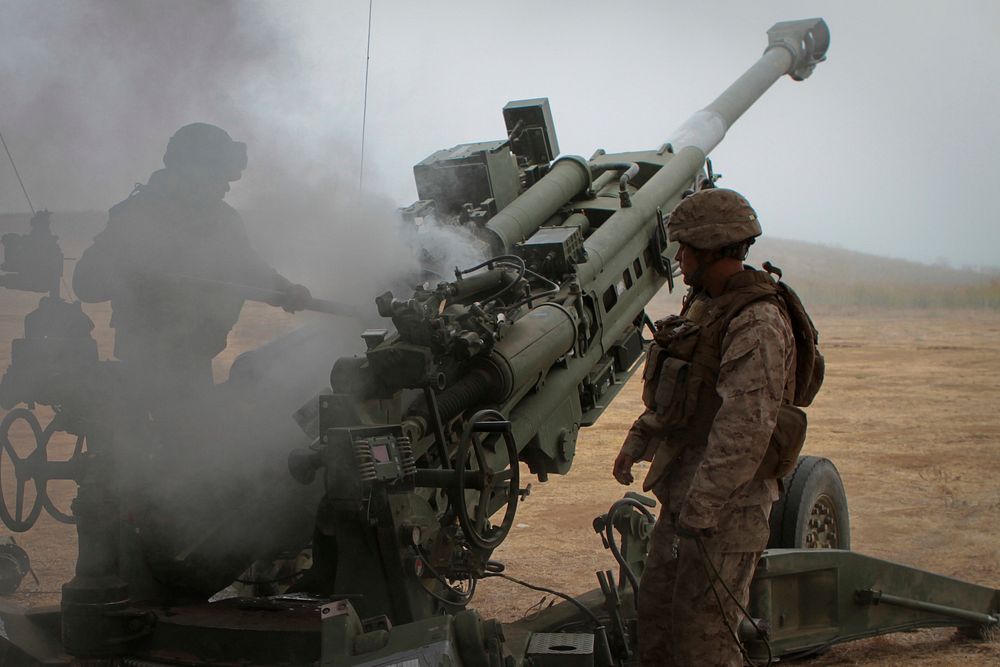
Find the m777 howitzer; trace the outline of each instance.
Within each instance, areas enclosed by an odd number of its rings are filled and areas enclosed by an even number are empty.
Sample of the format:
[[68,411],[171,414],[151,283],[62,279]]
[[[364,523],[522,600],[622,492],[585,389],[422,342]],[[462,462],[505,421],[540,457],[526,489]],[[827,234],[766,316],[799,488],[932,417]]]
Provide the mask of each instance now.
[[[478,579],[503,573],[491,555],[510,529],[522,494],[518,461],[541,479],[570,470],[579,427],[593,424],[643,358],[644,306],[673,275],[662,217],[688,191],[713,180],[705,159],[735,120],[784,73],[803,80],[824,57],[829,38],[825,22],[817,19],[776,24],[764,55],[714,102],[694,115],[659,150],[560,158],[546,101],[511,102],[504,110],[508,139],[439,151],[414,168],[421,200],[405,211],[414,222],[466,226],[489,252],[488,260],[456,272],[455,280],[419,287],[405,300],[386,293],[376,300],[379,314],[392,320],[394,330],[368,329],[365,356],[340,358],[332,369],[329,392],[319,398],[314,444],[291,452],[287,467],[297,482],[322,488],[311,539],[312,561],[283,595],[178,603],[175,596],[150,594],[149,578],[164,585],[162,570],[119,567],[128,548],[114,510],[116,488],[100,445],[106,436],[89,428],[87,419],[70,420],[89,448],[71,465],[48,469],[44,456],[17,460],[19,479],[33,479],[48,509],[44,481],[63,475],[81,483],[74,511],[81,546],[76,578],[65,587],[62,609],[23,612],[0,605],[8,664],[179,664],[466,665],[474,667],[626,664],[635,646],[633,595],[651,525],[650,501],[632,495],[594,523],[621,566],[621,576],[599,573],[600,589],[514,624],[485,621],[469,607]],[[767,552],[758,571],[750,612],[771,634],[741,633],[750,655],[784,657],[820,649],[832,643],[908,627],[941,624],[977,627],[996,624],[998,592],[833,549],[792,549]],[[775,546],[847,546],[847,509],[835,469],[827,460],[805,457],[791,479],[775,523]],[[19,501],[8,526],[23,531],[34,521],[24,517]]]

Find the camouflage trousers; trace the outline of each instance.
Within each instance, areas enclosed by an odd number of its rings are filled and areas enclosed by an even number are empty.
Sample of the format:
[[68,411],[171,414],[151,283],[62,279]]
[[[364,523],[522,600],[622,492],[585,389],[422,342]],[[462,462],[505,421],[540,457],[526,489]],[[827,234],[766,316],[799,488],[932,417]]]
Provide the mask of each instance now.
[[693,538],[677,538],[672,517],[664,511],[654,527],[648,556],[641,580],[638,614],[638,641],[639,663],[641,667],[692,667],[697,666],[742,667],[743,660],[738,641],[734,636],[744,615],[726,588],[746,607],[755,566],[768,538],[767,514],[761,506],[732,508],[723,519],[716,534],[701,541],[711,565],[707,561]]

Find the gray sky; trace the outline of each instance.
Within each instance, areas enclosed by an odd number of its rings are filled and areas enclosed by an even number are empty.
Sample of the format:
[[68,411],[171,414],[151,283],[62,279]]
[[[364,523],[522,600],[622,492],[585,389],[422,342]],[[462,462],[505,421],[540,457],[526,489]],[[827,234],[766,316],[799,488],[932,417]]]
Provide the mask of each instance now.
[[[736,125],[712,157],[725,185],[743,191],[758,208],[766,233],[887,255],[962,265],[1000,266],[1000,198],[994,192],[1000,143],[1000,65],[995,53],[1000,32],[1000,2],[963,0],[944,2],[779,1],[699,3],[637,0],[622,6],[579,0],[501,2],[374,0],[365,156],[365,189],[381,208],[415,200],[411,166],[439,148],[504,136],[501,108],[508,99],[549,96],[562,153],[589,156],[597,147],[615,151],[657,147],[689,114],[707,104],[761,54],[767,28],[778,20],[823,16],[832,30],[829,59],[804,83],[781,80]],[[358,187],[368,2],[147,2],[0,0],[0,81],[5,92],[0,124],[36,207],[55,209],[108,209],[159,166],[165,141],[179,125],[198,120],[218,123],[249,143],[250,167],[229,198],[246,207],[270,196],[296,197],[296,188],[352,196]],[[4,155],[0,158],[0,212],[28,208]],[[349,234],[357,228],[337,216],[336,196],[325,200],[331,225]]]

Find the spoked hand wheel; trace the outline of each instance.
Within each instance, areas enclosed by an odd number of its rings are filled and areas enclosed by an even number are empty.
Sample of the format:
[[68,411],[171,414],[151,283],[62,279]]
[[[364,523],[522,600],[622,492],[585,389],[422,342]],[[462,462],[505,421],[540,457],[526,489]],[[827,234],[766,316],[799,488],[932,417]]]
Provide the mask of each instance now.
[[[518,454],[509,422],[497,410],[482,410],[474,415],[465,427],[456,458],[457,486],[455,493],[455,504],[462,531],[471,545],[485,550],[491,550],[499,546],[511,528],[519,499],[519,477]],[[487,452],[479,435],[485,433],[499,433],[506,448],[506,463],[501,466],[496,462],[497,454]],[[501,508],[505,508],[503,519],[497,527],[491,524],[490,517]],[[467,468],[474,458],[475,468]]]
[[[74,464],[83,452],[86,440],[84,435],[77,435],[73,453],[67,461],[49,461],[47,455],[47,446],[53,434],[60,430],[59,418],[55,417],[43,431],[43,448],[46,453],[44,457],[47,472],[46,481],[60,479],[76,479],[76,472]],[[55,505],[46,485],[42,497],[43,506],[50,516],[60,523],[71,524],[77,524],[76,517],[68,512],[64,512]],[[53,475],[56,467],[69,467],[69,475]]]
[[[0,423],[0,517],[9,529],[16,532],[25,532],[35,523],[43,507],[44,482],[40,485],[35,473],[35,463],[40,451],[44,459],[44,446],[38,447],[43,441],[44,433],[34,413],[24,408],[17,408],[8,413]],[[16,451],[10,441],[10,428],[19,420],[24,421],[30,428],[35,440],[35,447],[28,456],[21,458]],[[13,514],[8,506],[7,497],[3,492],[3,481],[2,468],[4,453],[9,458],[13,469],[16,496]],[[34,486],[34,498],[30,508],[26,512],[24,506],[25,492],[29,482]]]
[[[58,416],[43,431],[34,412],[24,408],[18,408],[9,412],[0,423],[0,518],[9,529],[16,532],[25,532],[33,526],[44,507],[58,522],[75,523],[74,517],[57,509],[47,493],[48,479],[74,479],[73,458],[68,462],[49,462],[47,456],[47,446],[51,437],[58,429]],[[10,439],[11,428],[18,420],[28,424],[34,438],[34,449],[25,457],[19,456]],[[15,498],[12,512],[3,489],[3,462],[5,456],[10,459],[15,485]],[[34,486],[34,499],[29,509],[25,508],[26,491],[29,483]],[[82,451],[84,439],[81,435],[77,441],[73,457],[77,457]],[[58,468],[68,468],[60,474],[53,474]]]

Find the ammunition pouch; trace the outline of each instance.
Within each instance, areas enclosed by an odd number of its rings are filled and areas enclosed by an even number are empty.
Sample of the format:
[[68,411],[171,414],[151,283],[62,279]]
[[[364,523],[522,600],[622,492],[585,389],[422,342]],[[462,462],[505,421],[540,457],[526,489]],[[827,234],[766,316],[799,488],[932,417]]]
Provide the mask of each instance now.
[[794,470],[799,455],[805,442],[807,426],[807,420],[806,413],[799,408],[789,404],[782,404],[779,409],[776,425],[770,440],[768,448],[755,475],[755,479],[781,479]]
[[701,381],[699,375],[693,372],[692,362],[701,330],[700,326],[680,316],[671,316],[657,323],[657,332],[648,354],[643,374],[643,388],[642,399],[647,408],[656,412],[664,427],[677,428],[687,425],[695,413]]

